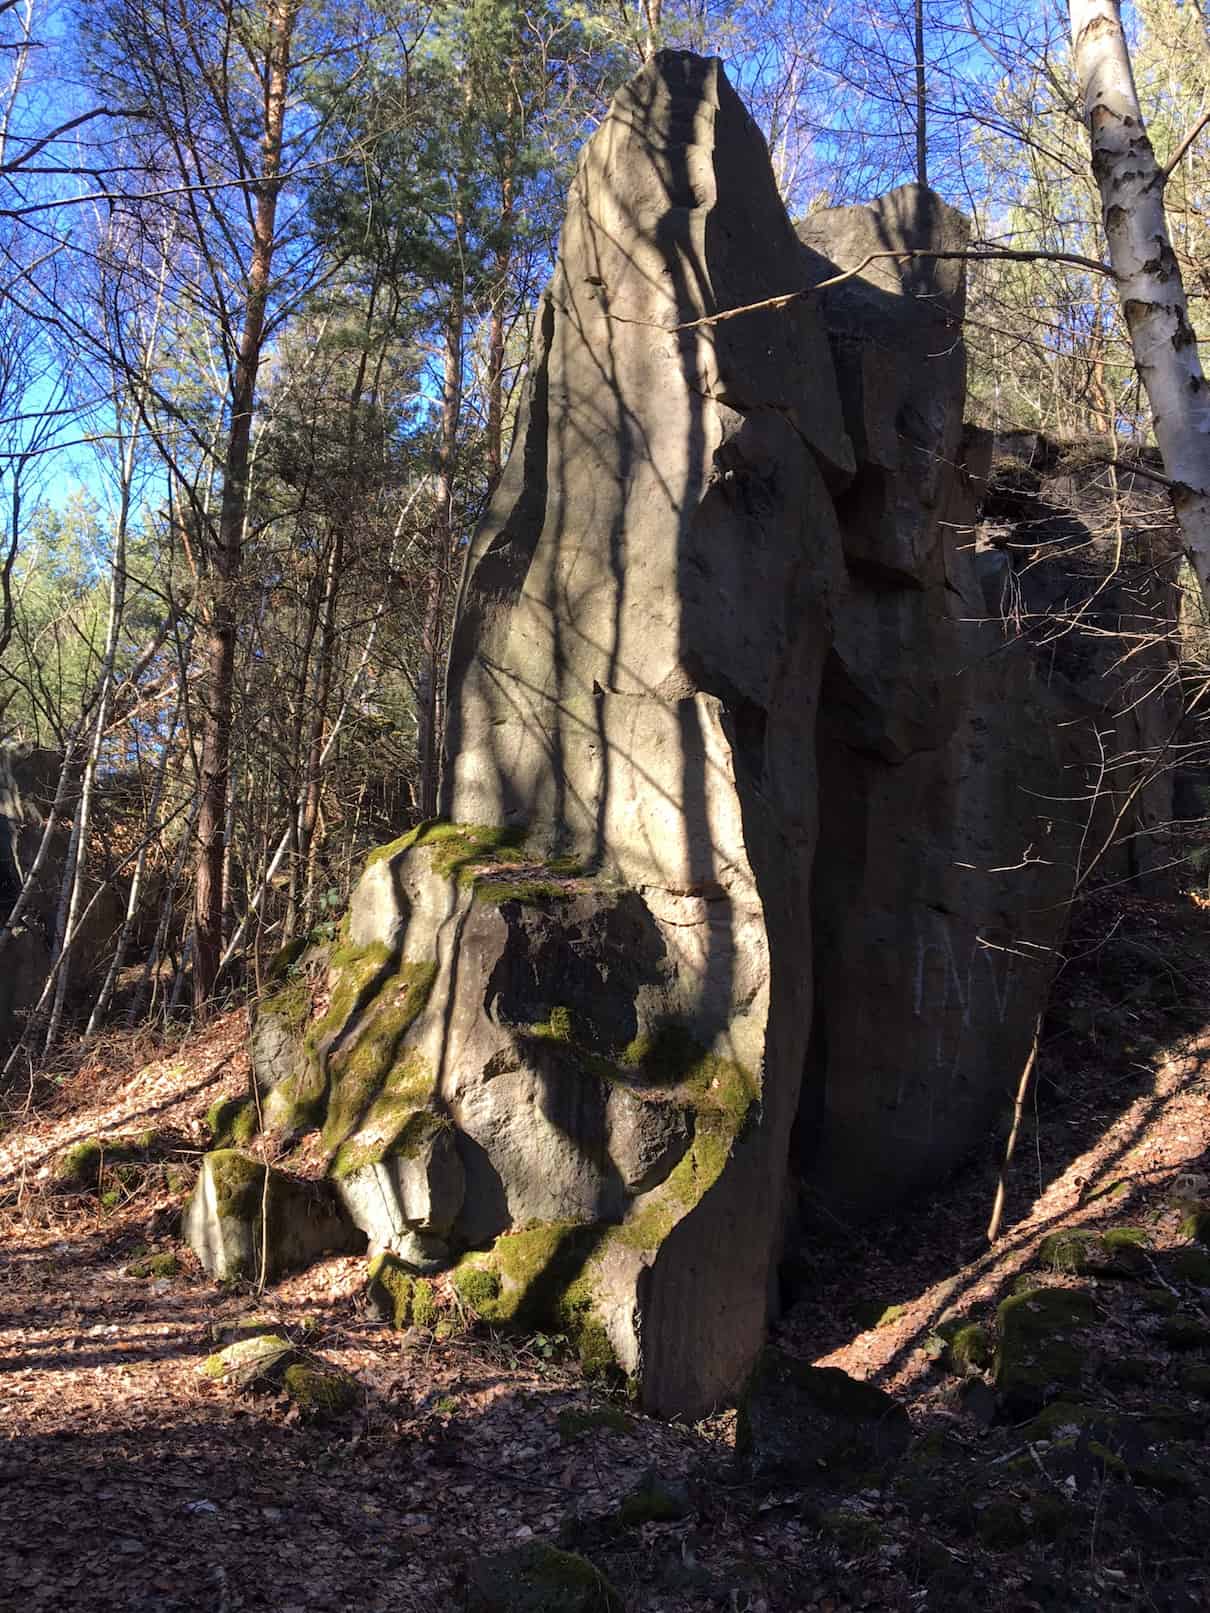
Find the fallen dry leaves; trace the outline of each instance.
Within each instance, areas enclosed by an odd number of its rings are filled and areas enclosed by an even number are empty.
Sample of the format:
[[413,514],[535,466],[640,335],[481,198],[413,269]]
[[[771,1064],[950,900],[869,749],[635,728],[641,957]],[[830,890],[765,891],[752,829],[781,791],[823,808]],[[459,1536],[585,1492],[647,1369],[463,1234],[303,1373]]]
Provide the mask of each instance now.
[[[182,1138],[182,1165],[205,1146],[204,1110],[245,1083],[245,1015],[235,1012],[168,1048],[114,1037],[48,1094],[18,1105],[0,1148],[0,1608],[151,1613],[433,1612],[464,1607],[464,1564],[477,1554],[534,1537],[571,1540],[595,1557],[637,1613],[790,1613],[795,1610],[982,1608],[993,1595],[1009,1609],[1206,1606],[1210,1592],[1172,1513],[1167,1580],[1120,1544],[1116,1524],[1090,1541],[996,1550],[937,1510],[920,1512],[892,1481],[809,1495],[748,1487],[731,1467],[735,1417],[725,1413],[695,1428],[653,1422],[627,1409],[623,1426],[561,1432],[558,1414],[603,1402],[544,1341],[395,1335],[364,1307],[362,1260],[332,1259],[257,1296],[212,1285],[186,1252],[176,1277],[139,1279],[125,1272],[137,1253],[169,1249],[180,1198],[158,1180],[106,1210],[93,1196],[55,1193],[50,1170],[62,1149],[88,1136],[156,1126]],[[994,1149],[938,1194],[871,1229],[810,1233],[814,1279],[779,1331],[794,1353],[878,1381],[905,1399],[921,1436],[946,1441],[940,1488],[1007,1486],[1019,1433],[970,1416],[929,1349],[934,1326],[949,1311],[984,1316],[1033,1260],[1040,1237],[1060,1226],[1146,1221],[1158,1254],[1178,1240],[1178,1218],[1165,1197],[1172,1179],[1205,1161],[1208,1034],[1198,1023],[1141,1058],[1107,1060],[1104,1043],[1054,1033],[1037,1125],[1015,1161],[1005,1238],[990,1252],[980,1243],[996,1169]],[[331,1424],[309,1423],[276,1397],[240,1397],[197,1373],[222,1325],[255,1309],[358,1380],[363,1398],[355,1413]],[[648,1469],[689,1483],[693,1508],[684,1520],[620,1532],[607,1526],[620,1500]],[[1173,1367],[1155,1340],[1156,1319],[1118,1304],[1098,1349],[1150,1354],[1170,1399]],[[886,1327],[861,1328],[854,1308],[874,1297],[902,1307]],[[1210,978],[1210,944],[1200,935],[1194,945]]]

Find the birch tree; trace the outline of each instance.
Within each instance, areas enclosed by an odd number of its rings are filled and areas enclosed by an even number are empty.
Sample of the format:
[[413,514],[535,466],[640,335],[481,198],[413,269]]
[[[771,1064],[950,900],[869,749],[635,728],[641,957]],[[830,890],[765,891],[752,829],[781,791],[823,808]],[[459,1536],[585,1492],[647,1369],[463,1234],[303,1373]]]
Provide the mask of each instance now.
[[1155,438],[1171,483],[1171,498],[1184,545],[1205,598],[1210,602],[1210,403],[1179,265],[1171,244],[1164,204],[1166,179],[1202,125],[1196,125],[1162,167],[1150,144],[1136,88],[1118,0],[1070,0],[1073,59],[1091,145],[1092,172],[1100,195],[1106,239],[1136,366],[1150,405]]

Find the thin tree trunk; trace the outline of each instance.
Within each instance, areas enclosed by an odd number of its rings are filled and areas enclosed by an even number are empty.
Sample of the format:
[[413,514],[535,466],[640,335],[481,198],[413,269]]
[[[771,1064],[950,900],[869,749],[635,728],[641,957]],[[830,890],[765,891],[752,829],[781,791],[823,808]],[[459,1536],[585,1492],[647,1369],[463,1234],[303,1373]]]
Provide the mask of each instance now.
[[506,174],[502,183],[501,228],[503,242],[496,258],[489,335],[487,386],[488,397],[487,420],[487,451],[488,495],[494,493],[503,472],[503,439],[506,300],[512,245],[513,186],[511,176]]
[[125,957],[142,893],[148,853],[154,837],[159,828],[159,819],[169,761],[173,748],[183,697],[178,691],[177,707],[157,763],[147,815],[147,835],[139,850],[131,880],[124,917],[106,976],[91,1013],[85,1032],[85,1040],[91,1039],[100,1028],[108,1011]]
[[924,0],[914,0],[915,109],[915,134],[917,181],[923,188],[928,186],[926,100]]
[[265,124],[262,142],[262,173],[256,189],[252,255],[248,274],[243,321],[231,393],[231,414],[217,536],[212,555],[213,574],[204,651],[204,704],[194,917],[193,1000],[198,1011],[209,1001],[222,954],[224,835],[230,763],[239,578],[248,501],[253,412],[264,334],[274,247],[292,33],[296,10],[294,0],[271,0],[267,8],[268,46],[265,78]]
[[1164,208],[1165,171],[1157,162],[1145,129],[1117,0],[1070,0],[1073,54],[1092,150],[1092,170],[1102,201],[1104,227],[1135,362],[1149,402],[1156,441],[1172,484],[1172,502],[1185,548],[1208,604],[1210,600],[1210,397],[1202,371],[1178,263],[1173,253]]
[[336,642],[336,607],[343,560],[343,539],[339,526],[333,540],[325,582],[316,686],[311,719],[302,797],[303,805],[298,817],[297,854],[298,868],[306,872],[303,907],[303,924],[308,926],[311,920],[312,884],[312,843],[318,818],[322,770],[323,739],[332,682]]
[[452,295],[446,323],[441,438],[434,523],[434,552],[429,574],[421,639],[421,655],[417,684],[419,797],[422,818],[436,815],[440,745],[440,688],[444,641],[445,596],[453,536],[453,481],[461,402],[463,300],[460,288]]

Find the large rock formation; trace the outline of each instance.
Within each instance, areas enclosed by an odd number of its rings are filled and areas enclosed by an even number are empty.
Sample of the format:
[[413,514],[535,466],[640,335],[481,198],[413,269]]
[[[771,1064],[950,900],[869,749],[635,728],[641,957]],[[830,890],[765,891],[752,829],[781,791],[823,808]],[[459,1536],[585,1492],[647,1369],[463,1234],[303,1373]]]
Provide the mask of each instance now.
[[986,606],[973,552],[974,499],[963,457],[962,267],[950,259],[875,260],[862,277],[822,295],[708,324],[702,318],[812,285],[873,252],[952,251],[966,239],[962,219],[914,187],[792,231],[762,142],[716,61],[663,52],[625,88],[580,160],[510,465],[470,554],[449,671],[443,817],[374,854],[353,896],[323,1015],[304,1029],[296,985],[265,1006],[254,1048],[267,1118],[282,1132],[321,1126],[332,1175],[354,1222],[415,1273],[450,1268],[452,1286],[483,1317],[566,1329],[591,1367],[611,1358],[639,1379],[649,1409],[699,1415],[736,1390],[761,1348],[790,1204],[792,1165],[850,1210],[941,1170],[977,1138],[1014,1084],[1040,1006],[1071,886],[1085,754],[1079,730],[1102,706],[1043,679],[1027,638],[1012,641]]
[[[975,520],[992,444],[964,435],[963,264],[954,258],[877,258],[861,276],[821,293],[818,304],[833,344],[857,473],[837,502],[848,573],[825,677],[818,741],[821,829],[812,907],[817,959],[815,1023],[797,1143],[805,1178],[833,1214],[859,1215],[940,1174],[986,1135],[997,1110],[1007,1110],[1059,957],[1073,885],[1114,811],[1108,800],[1096,815],[1088,789],[1107,728],[1137,725],[1164,703],[1132,677],[1106,676],[1123,646],[1103,618],[1047,615],[1042,633],[1023,631],[1062,596],[1054,587],[1043,602],[1037,545],[1015,535],[992,568]],[[881,252],[960,252],[968,240],[966,221],[932,194],[908,185],[873,204],[816,214],[800,229],[805,244],[827,256],[815,277]],[[1123,733],[1107,754],[1141,756],[1134,734]],[[1017,604],[1017,618],[990,586],[989,573]]]

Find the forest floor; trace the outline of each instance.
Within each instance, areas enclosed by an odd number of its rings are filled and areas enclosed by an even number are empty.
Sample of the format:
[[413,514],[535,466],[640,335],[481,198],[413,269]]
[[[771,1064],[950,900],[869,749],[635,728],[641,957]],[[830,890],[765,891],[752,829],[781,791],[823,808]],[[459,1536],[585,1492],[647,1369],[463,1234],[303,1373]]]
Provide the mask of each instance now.
[[[364,1258],[331,1259],[258,1295],[212,1284],[173,1236],[214,1100],[245,1089],[246,1017],[235,1012],[170,1047],[127,1036],[96,1045],[84,1062],[9,1099],[0,1142],[0,1608],[150,1613],[235,1613],[247,1609],[441,1613],[466,1607],[468,1575],[482,1555],[532,1539],[583,1550],[613,1582],[630,1613],[837,1613],[849,1609],[1065,1609],[1210,1607],[1207,1293],[1188,1234],[1189,1200],[1210,1195],[1206,1093],[1210,1078],[1210,915],[1196,906],[1101,898],[1082,909],[1043,1043],[1035,1092],[1010,1177],[1004,1234],[990,1250],[984,1237],[1003,1141],[927,1197],[860,1231],[811,1214],[798,1267],[810,1277],[777,1333],[785,1350],[889,1388],[909,1409],[915,1439],[892,1470],[856,1477],[827,1472],[808,1488],[751,1484],[734,1463],[734,1414],[693,1426],[655,1422],[579,1376],[557,1339],[395,1333],[366,1306]],[[1037,1423],[999,1403],[985,1372],[947,1371],[946,1320],[994,1322],[999,1301],[1038,1284],[1085,1291],[1096,1309],[1063,1410]],[[198,1371],[227,1326],[253,1311],[275,1317],[279,1332],[357,1379],[356,1409],[325,1422],[307,1420],[286,1398],[242,1396]],[[152,1128],[170,1143],[168,1163],[103,1175],[99,1192],[62,1192],[54,1166],[75,1142]],[[1094,1276],[1039,1263],[1039,1244],[1055,1230],[1119,1227],[1146,1238],[1129,1276]],[[623,1522],[618,1505],[653,1469],[672,1501],[665,1521]],[[134,1275],[154,1253],[176,1256],[175,1274]]]

